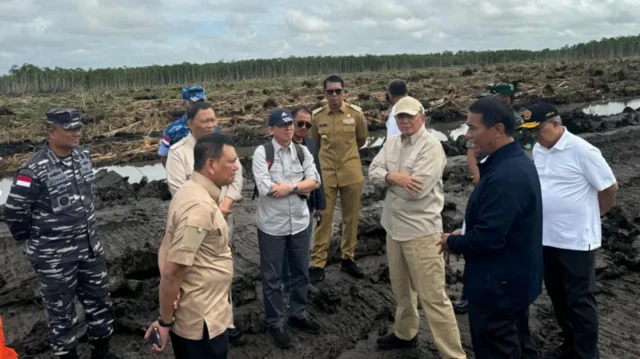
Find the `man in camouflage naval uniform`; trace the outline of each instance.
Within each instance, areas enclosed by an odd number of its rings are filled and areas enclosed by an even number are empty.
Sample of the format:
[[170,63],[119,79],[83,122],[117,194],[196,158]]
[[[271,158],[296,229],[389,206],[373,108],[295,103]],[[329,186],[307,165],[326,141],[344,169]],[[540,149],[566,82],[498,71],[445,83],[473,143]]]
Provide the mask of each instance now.
[[113,332],[114,320],[109,290],[105,255],[97,233],[97,226],[93,202],[95,177],[89,152],[79,146],[82,125],[79,111],[74,109],[56,109],[47,112],[48,144],[37,150],[19,169],[15,175],[4,210],[5,221],[16,241],[27,241],[26,255],[36,272],[49,322],[50,343],[55,355],[61,358],[78,358],[76,351],[77,320],[74,300],[76,293],[85,310],[89,341],[94,347],[91,358],[107,358],[112,356],[108,349],[109,339]]

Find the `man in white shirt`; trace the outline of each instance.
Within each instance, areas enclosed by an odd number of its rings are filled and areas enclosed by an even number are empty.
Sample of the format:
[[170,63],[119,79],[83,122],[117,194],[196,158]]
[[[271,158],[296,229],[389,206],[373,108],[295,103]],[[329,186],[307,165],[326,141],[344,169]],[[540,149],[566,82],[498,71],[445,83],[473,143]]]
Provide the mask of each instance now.
[[595,295],[595,250],[601,246],[601,217],[614,206],[618,185],[614,174],[599,150],[583,139],[570,133],[563,125],[557,109],[550,104],[540,103],[528,108],[524,113],[524,123],[519,127],[531,130],[536,143],[533,149],[533,156],[541,183],[543,208],[544,282],[553,304],[556,318],[562,331],[563,345],[544,354],[544,358],[598,358],[598,316]]
[[393,136],[401,133],[397,125],[395,117],[395,111],[396,107],[395,104],[401,99],[407,96],[408,94],[406,83],[401,80],[397,79],[390,82],[388,86],[387,99],[393,106],[391,110],[388,118],[386,122],[387,134],[386,138],[388,139]]

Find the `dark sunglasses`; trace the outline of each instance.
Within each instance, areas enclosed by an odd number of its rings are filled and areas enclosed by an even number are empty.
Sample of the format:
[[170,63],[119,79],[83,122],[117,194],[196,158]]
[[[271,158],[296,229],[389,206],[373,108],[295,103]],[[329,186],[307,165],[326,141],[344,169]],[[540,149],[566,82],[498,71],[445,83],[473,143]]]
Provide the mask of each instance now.
[[343,89],[327,89],[326,92],[329,95],[335,95],[333,94],[340,95],[342,93]]
[[307,127],[305,128],[310,129],[312,126],[312,124],[302,121],[300,121],[296,123],[297,127],[301,128],[303,127]]

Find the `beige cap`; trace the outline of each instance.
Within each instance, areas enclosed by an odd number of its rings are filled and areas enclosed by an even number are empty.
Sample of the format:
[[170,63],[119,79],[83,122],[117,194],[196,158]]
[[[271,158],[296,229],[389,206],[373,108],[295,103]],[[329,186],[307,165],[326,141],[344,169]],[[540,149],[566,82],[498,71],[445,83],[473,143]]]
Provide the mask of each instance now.
[[396,103],[395,108],[395,115],[402,114],[402,113],[407,114],[411,116],[415,116],[416,114],[425,112],[424,108],[420,102],[414,98],[409,96],[405,96]]

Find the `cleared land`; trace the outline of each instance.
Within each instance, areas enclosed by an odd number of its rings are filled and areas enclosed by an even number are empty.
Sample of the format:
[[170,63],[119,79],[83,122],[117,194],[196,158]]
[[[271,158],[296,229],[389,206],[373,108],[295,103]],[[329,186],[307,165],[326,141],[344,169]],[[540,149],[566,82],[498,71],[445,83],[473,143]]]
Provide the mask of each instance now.
[[[345,76],[350,100],[361,105],[368,115],[371,129],[382,128],[388,108],[383,102],[384,86],[391,78],[400,77],[409,80],[410,92],[432,108],[434,121],[453,121],[464,117],[464,110],[488,83],[496,81],[519,81],[516,108],[544,97],[563,107],[562,114],[570,126],[599,148],[611,165],[621,185],[617,206],[603,220],[604,249],[599,250],[597,270],[601,353],[603,358],[640,358],[640,306],[637,301],[640,290],[640,159],[638,114],[634,111],[607,118],[583,115],[577,108],[586,101],[640,97],[640,61],[624,61],[554,64],[525,64],[479,68],[470,72],[463,68]],[[311,315],[322,323],[323,331],[318,337],[293,330],[295,349],[284,352],[276,349],[269,341],[264,324],[256,230],[254,220],[256,202],[251,200],[252,183],[250,158],[242,160],[245,171],[244,201],[236,209],[234,302],[236,326],[247,334],[249,342],[245,347],[231,349],[230,358],[368,358],[438,358],[425,318],[421,324],[420,345],[416,350],[381,352],[375,351],[375,337],[390,330],[395,307],[390,289],[384,244],[385,234],[379,223],[383,194],[366,184],[363,194],[356,256],[365,270],[366,279],[356,281],[339,271],[340,211],[336,213],[331,253],[326,280],[318,285],[321,295],[308,304]],[[113,172],[100,172],[97,205],[100,230],[107,252],[117,320],[114,350],[122,358],[154,358],[142,337],[145,329],[157,316],[158,281],[157,251],[164,229],[170,195],[163,181],[132,185]],[[87,106],[87,143],[98,163],[123,163],[154,158],[159,133],[178,113],[177,89],[151,89],[144,92],[161,98],[148,100],[133,100],[139,93],[84,95]],[[3,317],[8,345],[16,348],[22,357],[48,358],[46,320],[37,283],[20,247],[13,242],[5,224],[0,222],[0,313]],[[241,144],[250,145],[263,141],[263,121],[273,104],[264,105],[270,98],[280,106],[305,105],[311,107],[321,104],[320,78],[302,79],[274,83],[244,82],[207,87],[208,93],[225,124],[225,131],[235,135]],[[1,154],[14,168],[42,138],[30,137],[42,128],[42,114],[46,108],[56,106],[78,106],[83,96],[77,93],[74,98],[67,96],[19,97],[1,100],[14,114],[1,118],[2,133]],[[450,156],[445,174],[446,205],[443,214],[446,231],[460,226],[468,197],[473,189],[462,157]],[[558,332],[548,297],[543,295],[532,305],[531,324],[535,341],[541,351],[559,343]],[[462,262],[455,262],[447,270],[448,291],[453,298],[460,295]],[[465,348],[473,358],[466,315],[458,315],[458,320]],[[370,148],[361,151],[365,172],[377,149]],[[454,143],[447,143],[449,155],[460,149]],[[116,135],[104,133],[130,126]],[[88,346],[81,343],[80,352],[88,354]],[[85,331],[82,318],[80,334]],[[105,114],[98,119],[98,110]]]

